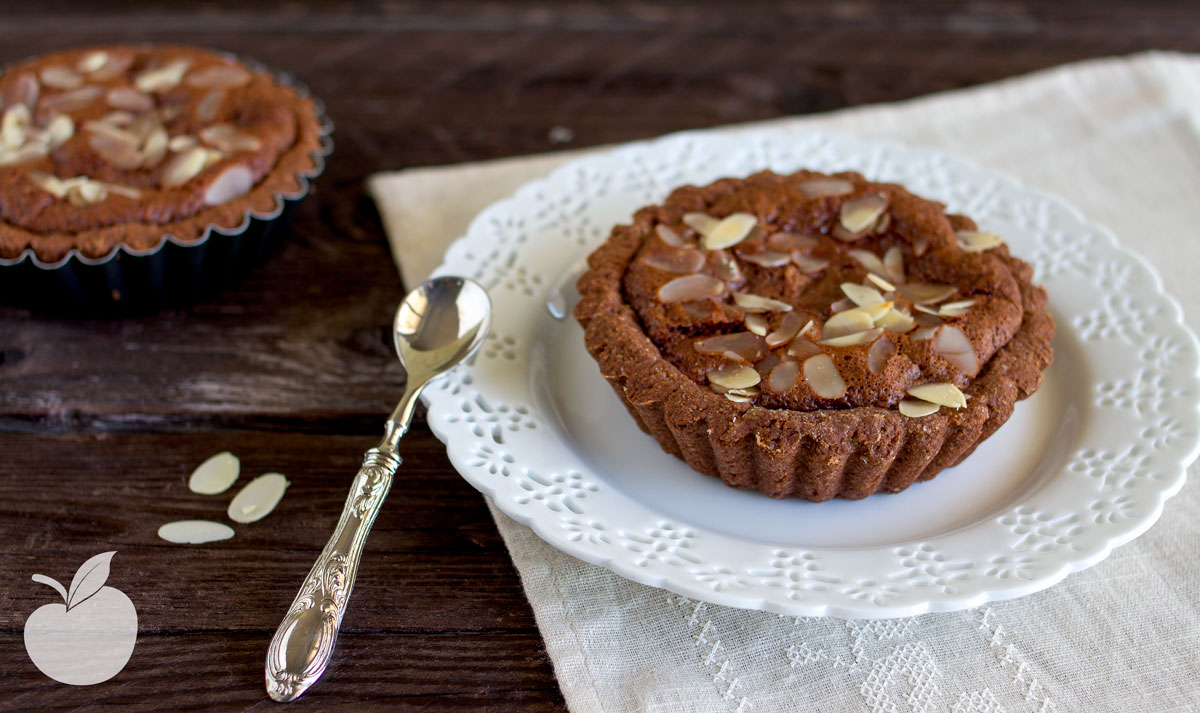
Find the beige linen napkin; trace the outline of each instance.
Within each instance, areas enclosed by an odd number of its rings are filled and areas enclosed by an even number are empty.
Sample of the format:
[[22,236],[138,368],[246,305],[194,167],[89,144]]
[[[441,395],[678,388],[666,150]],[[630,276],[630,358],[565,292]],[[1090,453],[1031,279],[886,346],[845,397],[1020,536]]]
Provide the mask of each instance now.
[[[1193,476],[1150,533],[1117,550],[1108,560],[1037,595],[958,613],[877,622],[795,618],[708,605],[637,584],[559,552],[493,508],[493,513],[522,579],[568,705],[574,713],[643,711],[702,712],[829,711],[990,713],[1036,711],[1200,711],[1200,485]],[[1197,330],[1200,253],[1200,57],[1151,53],[1127,58],[1088,61],[997,83],[899,103],[768,122],[894,139],[962,156],[1063,196],[1151,260]],[[379,174],[369,181],[406,283],[411,287],[425,277],[478,211],[578,153],[561,154]]]

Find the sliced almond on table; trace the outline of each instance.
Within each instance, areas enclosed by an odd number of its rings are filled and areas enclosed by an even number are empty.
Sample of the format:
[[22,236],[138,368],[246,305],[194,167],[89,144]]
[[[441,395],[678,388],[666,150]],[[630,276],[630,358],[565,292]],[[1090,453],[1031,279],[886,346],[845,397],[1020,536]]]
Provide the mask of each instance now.
[[[662,303],[684,302],[722,296],[726,290],[725,282],[714,277],[700,274],[676,278],[664,284],[658,291],[658,298]],[[193,149],[190,151],[203,151],[203,149]]]
[[898,407],[900,413],[907,417],[914,418],[918,418],[930,415],[935,413],[941,408],[936,404],[917,399],[904,399],[899,402]]
[[761,375],[753,368],[745,365],[731,364],[710,371],[707,375],[709,382],[727,389],[746,389],[760,383]]
[[721,220],[704,235],[702,243],[704,248],[708,250],[724,249],[742,242],[750,233],[757,224],[756,217],[748,213],[740,212],[732,214]]
[[639,259],[644,263],[650,266],[663,271],[678,274],[689,274],[698,272],[707,262],[703,253],[693,248],[684,247],[682,248],[670,248],[643,254]]
[[948,382],[934,382],[912,386],[906,390],[909,395],[928,402],[956,409],[965,407],[967,403],[965,395],[956,385]]
[[248,83],[252,78],[249,72],[234,65],[214,65],[193,72],[187,76],[186,85],[197,88],[218,88],[223,89],[241,87]]
[[956,236],[962,249],[967,252],[983,252],[1004,245],[1004,240],[997,234],[988,232],[972,231],[957,231]]
[[766,343],[769,348],[774,348],[787,343],[811,329],[813,322],[809,320],[805,321],[801,315],[795,312],[789,312],[783,316],[778,328],[765,336]]
[[767,385],[772,391],[779,392],[783,392],[792,388],[796,383],[799,376],[801,366],[798,361],[788,360],[780,363],[771,370],[767,381]]
[[240,460],[228,450],[211,456],[198,466],[192,473],[188,482],[188,486],[191,491],[199,494],[212,495],[222,493],[229,489],[238,478],[240,471]]
[[859,306],[865,306],[883,303],[885,301],[879,291],[871,287],[849,282],[843,282],[840,286],[843,293],[854,303]]
[[803,369],[805,380],[817,395],[823,398],[833,399],[842,397],[845,393],[846,387],[832,359],[824,353],[807,358],[804,362]]
[[663,224],[656,224],[655,231],[658,237],[669,246],[676,247],[685,247],[687,244],[675,231]]
[[881,374],[885,370],[887,362],[896,352],[896,346],[892,341],[885,337],[879,339],[874,343],[869,351],[867,360],[868,368],[872,373]]
[[854,188],[853,184],[848,181],[841,179],[832,178],[830,179],[811,179],[803,181],[798,184],[799,189],[810,198],[815,198],[844,195],[853,192]]
[[234,530],[226,524],[207,520],[183,520],[164,524],[158,530],[157,534],[161,539],[178,544],[203,544],[231,539],[234,535]]
[[839,224],[848,233],[854,235],[862,234],[873,226],[887,208],[888,202],[886,195],[880,193],[865,195],[842,203],[839,213]]
[[705,337],[694,340],[693,347],[698,353],[717,354],[723,354],[744,362],[754,362],[762,358],[767,352],[766,342],[762,336],[746,331]]
[[766,337],[769,330],[769,324],[766,318],[760,314],[754,313],[745,315],[744,320],[747,330],[756,335]]
[[238,492],[230,502],[227,512],[230,519],[238,523],[251,523],[262,519],[278,505],[290,483],[281,473],[267,473],[254,479]]
[[832,315],[824,324],[821,331],[823,339],[830,339],[866,331],[874,328],[874,321],[870,315],[860,309],[851,309]]
[[935,284],[916,282],[910,282],[899,286],[896,293],[913,303],[919,305],[933,304],[949,298],[957,290],[953,285]]
[[707,235],[720,221],[715,217],[699,212],[689,212],[682,215],[682,222],[703,236]]
[[733,292],[733,299],[736,305],[746,311],[772,311],[787,312],[793,309],[791,304],[779,300],[745,292]]
[[947,325],[940,327],[933,347],[937,353],[969,377],[976,376],[980,367],[978,358],[970,341],[961,330],[953,326]]

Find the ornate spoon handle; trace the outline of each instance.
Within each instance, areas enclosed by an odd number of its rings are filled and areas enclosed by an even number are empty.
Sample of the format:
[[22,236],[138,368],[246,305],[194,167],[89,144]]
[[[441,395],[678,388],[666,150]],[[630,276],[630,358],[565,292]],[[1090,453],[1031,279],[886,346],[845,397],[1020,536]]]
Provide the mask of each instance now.
[[355,578],[366,538],[387,494],[402,459],[386,445],[367,451],[363,464],[354,481],[336,529],[315,563],[274,635],[267,653],[265,676],[267,692],[272,699],[282,702],[292,701],[301,695],[320,678],[330,661]]

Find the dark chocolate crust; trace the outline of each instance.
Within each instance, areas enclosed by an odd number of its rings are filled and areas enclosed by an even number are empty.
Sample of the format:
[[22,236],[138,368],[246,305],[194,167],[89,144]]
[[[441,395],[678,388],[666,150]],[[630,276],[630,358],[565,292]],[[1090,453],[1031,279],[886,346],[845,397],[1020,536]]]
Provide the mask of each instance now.
[[[1032,283],[1032,268],[1002,247],[988,251],[989,261],[1010,275],[1016,292],[1009,298],[1021,308],[1019,324],[983,354],[986,358],[975,378],[947,371],[946,365],[929,362],[937,377],[954,381],[969,398],[966,408],[944,409],[923,418],[908,418],[893,408],[875,405],[805,403],[799,408],[736,403],[711,390],[664,355],[662,345],[650,337],[662,324],[645,324],[637,308],[638,288],[631,289],[631,265],[658,225],[674,223],[683,212],[707,210],[721,216],[718,206],[735,194],[778,194],[779,185],[822,175],[804,171],[787,177],[766,172],[743,179],[726,179],[702,188],[690,186],[676,190],[663,205],[638,210],[631,225],[616,226],[611,237],[588,258],[589,268],[578,282],[581,299],[573,312],[585,331],[585,344],[604,376],[638,425],[665,449],[700,472],[719,477],[730,486],[758,491],[775,498],[799,497],[816,502],[838,497],[856,500],[877,492],[896,493],[961,461],[1009,419],[1016,402],[1035,393],[1052,358],[1053,323],[1046,311],[1046,292]],[[946,216],[939,205],[913,196],[897,185],[869,183],[856,173],[836,174],[855,184],[857,196],[870,191],[885,191],[897,205],[913,197],[912,224],[893,230],[892,241],[935,240],[975,225],[962,216]],[[802,203],[820,215],[837,216],[837,206],[849,197],[828,197]],[[778,200],[756,207],[759,221],[787,224]],[[937,220],[927,206],[936,206]],[[745,210],[745,199],[734,209]]]

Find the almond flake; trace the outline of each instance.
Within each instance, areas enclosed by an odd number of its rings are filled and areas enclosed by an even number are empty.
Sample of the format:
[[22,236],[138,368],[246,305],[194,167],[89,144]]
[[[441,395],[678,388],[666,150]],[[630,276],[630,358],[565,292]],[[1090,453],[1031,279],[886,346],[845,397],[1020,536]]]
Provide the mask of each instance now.
[[206,124],[215,120],[218,115],[226,97],[226,91],[222,89],[216,89],[206,93],[204,97],[197,103],[194,113],[196,120]]
[[822,328],[822,338],[830,339],[866,331],[874,328],[874,322],[870,315],[860,309],[851,309],[833,315],[827,320]]
[[809,179],[798,184],[798,188],[809,198],[815,198],[844,195],[850,193],[854,190],[853,184],[842,179]]
[[856,306],[854,302],[847,298],[843,297],[831,304],[830,307],[832,313],[836,314],[847,310],[854,309]]
[[674,247],[685,247],[687,244],[676,232],[665,225],[658,223],[655,227],[655,232],[662,241],[668,245]]
[[899,402],[898,407],[899,412],[903,415],[910,418],[921,418],[936,413],[940,408],[937,404],[915,399],[904,399]]
[[866,313],[871,318],[873,322],[877,323],[888,313],[893,309],[894,303],[889,301],[864,306],[856,308]]
[[824,353],[811,357],[804,361],[803,370],[805,380],[817,395],[823,398],[830,399],[841,398],[845,393],[846,387],[832,359]]
[[28,174],[28,178],[34,185],[43,190],[60,199],[66,196],[67,189],[63,182],[55,176],[50,174],[38,171],[33,171]]
[[867,363],[869,369],[872,373],[879,374],[883,373],[886,367],[887,362],[896,352],[896,346],[886,336],[875,341],[868,353]]
[[146,168],[152,168],[158,165],[165,157],[167,153],[169,140],[167,132],[165,128],[159,126],[152,131],[143,144],[141,150],[143,157],[142,167]]
[[181,153],[175,154],[165,165],[159,180],[161,186],[165,188],[174,188],[184,185],[202,171],[207,158],[207,151],[201,147],[194,147]]
[[998,235],[990,232],[968,231],[957,231],[956,236],[962,249],[967,252],[983,252],[1004,245],[1004,240]]
[[714,266],[718,278],[730,283],[736,283],[742,281],[742,271],[736,260],[725,250],[718,250],[710,252]]
[[787,351],[787,355],[802,360],[824,352],[817,345],[808,339],[800,337],[792,342]]
[[[707,275],[697,274],[676,278],[664,284],[658,291],[658,299],[664,303],[682,302],[722,296],[726,290],[726,286],[723,281]],[[185,156],[192,152],[204,152],[202,148],[195,148],[186,153],[179,156]]]
[[910,336],[911,341],[925,341],[933,338],[936,334],[939,328],[936,326],[924,326],[914,331]]
[[819,245],[819,237],[788,232],[778,232],[770,235],[765,242],[766,247],[772,250],[783,252],[801,251],[806,252],[815,248]]
[[709,372],[707,376],[710,383],[729,389],[745,389],[759,384],[761,380],[760,374],[750,366],[735,364],[730,364]]
[[757,223],[755,216],[740,212],[731,214],[714,225],[704,236],[702,243],[705,250],[712,250],[728,248],[741,242],[748,236]]
[[881,289],[887,292],[893,292],[897,290],[896,286],[882,277],[874,273],[868,273],[867,278],[869,280]]
[[811,328],[813,323],[811,319],[806,322],[797,312],[788,312],[782,319],[778,329],[765,335],[766,343],[769,348],[775,348],[791,341]]
[[222,65],[210,66],[192,73],[187,77],[186,84],[192,87],[207,89],[223,89],[240,87],[250,82],[251,74],[245,70],[234,65]]
[[819,272],[829,266],[830,261],[825,259],[817,258],[794,251],[791,255],[792,262],[796,264],[800,271],[809,274]]
[[978,358],[970,341],[960,329],[949,325],[940,327],[934,346],[935,351],[943,358],[968,376],[973,377],[977,375],[980,366]]
[[919,305],[933,304],[944,300],[953,295],[956,289],[953,285],[932,284],[916,282],[911,282],[897,287],[898,294],[913,303]]
[[36,143],[30,142],[15,151],[10,151],[0,147],[0,166],[10,165],[14,165],[43,158],[48,154],[47,147],[44,143]]
[[944,382],[934,382],[913,386],[907,389],[908,394],[922,400],[941,406],[958,409],[967,406],[966,398],[962,391],[952,383]]
[[854,235],[862,234],[872,227],[887,208],[888,202],[886,195],[881,193],[862,196],[842,203],[839,213],[839,222],[842,228],[848,233]]
[[46,126],[44,131],[51,150],[57,149],[67,142],[74,135],[75,127],[73,120],[68,116],[64,114],[56,114]]
[[29,108],[22,104],[16,104],[7,109],[0,120],[0,145],[11,150],[19,149],[25,144],[32,118]]
[[876,320],[875,325],[882,327],[886,330],[898,333],[904,333],[913,329],[917,326],[914,320],[908,315],[897,310],[894,307]]
[[721,221],[704,213],[696,212],[689,212],[682,215],[682,221],[691,228],[704,237]]
[[735,403],[747,403],[753,400],[754,395],[745,394],[732,391],[728,391],[723,394],[726,399]]
[[747,311],[778,311],[787,312],[792,310],[792,305],[782,301],[773,299],[750,293],[742,292],[733,292],[733,299],[737,306]]
[[875,234],[884,234],[890,226],[891,221],[890,214],[884,212],[876,222],[872,230]]
[[842,291],[847,297],[858,306],[867,306],[881,303],[885,301],[879,291],[871,287],[849,282],[843,282],[840,286]]
[[773,250],[763,250],[758,252],[748,253],[739,253],[739,257],[744,260],[758,265],[764,267],[770,268],[781,267],[791,263],[791,254],[784,252],[780,252]]
[[281,500],[290,483],[281,473],[267,473],[254,479],[239,491],[231,500],[227,510],[228,517],[235,522],[245,524],[260,520],[272,512]]
[[944,324],[943,320],[938,315],[923,313],[920,312],[914,316],[914,320],[919,326],[926,327],[934,327]]
[[105,96],[107,104],[116,109],[138,112],[148,111],[154,108],[155,104],[153,97],[149,95],[127,87],[116,87],[109,90]]
[[42,102],[42,109],[47,112],[54,113],[60,112],[65,113],[82,109],[88,106],[104,94],[104,88],[97,86],[89,85],[78,89],[46,98]]
[[670,248],[643,254],[639,259],[651,267],[667,272],[677,274],[690,274],[698,272],[706,263],[704,254],[693,248],[686,247],[682,248]]
[[70,202],[75,205],[86,205],[98,203],[104,200],[107,195],[107,190],[104,184],[90,179],[86,179],[81,182],[76,183],[68,188],[67,197]]
[[767,351],[766,343],[762,336],[749,332],[739,332],[735,333],[718,335],[696,339],[692,344],[696,352],[706,354],[721,354],[729,356],[737,361],[754,362],[766,355]]
[[885,268],[885,275],[893,284],[899,284],[905,282],[905,275],[903,255],[901,248],[897,245],[894,245],[885,251],[883,258],[883,264]]
[[769,329],[769,324],[766,318],[759,314],[752,314],[745,315],[744,320],[747,330],[756,335],[766,337]]
[[776,392],[784,392],[792,388],[795,384],[799,376],[800,368],[800,363],[793,360],[783,361],[773,369],[771,371],[767,381],[768,388]]
[[103,51],[93,51],[84,55],[77,64],[76,68],[79,72],[86,73],[94,72],[102,68],[109,60],[109,56],[107,52]]
[[247,151],[257,151],[261,146],[261,142],[257,137],[241,131],[229,124],[216,124],[203,129],[198,133],[201,140],[222,151],[228,152]]
[[206,520],[183,520],[166,523],[158,528],[157,535],[163,540],[177,544],[204,544],[231,539],[235,533],[231,527],[222,523]]
[[887,274],[885,266],[882,260],[876,255],[868,250],[858,249],[852,249],[846,253],[865,267],[869,272],[879,275],[883,275]]
[[103,184],[109,193],[119,195],[134,200],[139,199],[141,195],[140,191],[134,188],[110,183]]
[[945,303],[941,305],[938,314],[944,317],[954,317],[966,313],[975,302],[975,299],[967,299],[967,300]]
[[43,85],[53,88],[63,90],[72,90],[77,89],[83,85],[83,78],[78,74],[69,68],[57,65],[44,67],[40,74],[40,78]]
[[195,137],[188,135],[179,135],[170,138],[168,144],[169,150],[173,152],[182,152],[197,145],[198,141]]
[[222,493],[229,489],[237,479],[240,472],[240,460],[228,450],[214,455],[198,465],[189,478],[188,487],[194,493],[206,495],[214,495]]
[[183,78],[190,65],[190,60],[180,59],[171,62],[161,67],[143,72],[135,78],[134,84],[139,91],[147,93],[158,92],[168,90],[178,85]]
[[[115,167],[124,170],[132,170],[140,167],[143,159],[135,139],[118,138],[120,134],[103,131],[93,131],[88,138],[88,146],[106,162]],[[113,132],[125,133],[113,128]]]
[[114,53],[99,52],[91,54],[104,54],[104,62],[96,69],[88,71],[89,78],[95,81],[109,81],[122,75],[133,63],[135,58],[133,52],[124,52]]
[[837,347],[847,347],[870,343],[876,339],[883,333],[884,329],[876,327],[865,331],[833,338],[824,339],[818,343],[822,345]]

